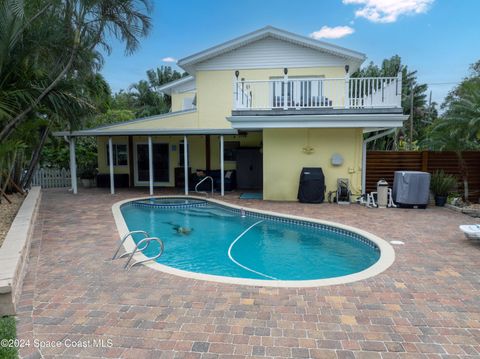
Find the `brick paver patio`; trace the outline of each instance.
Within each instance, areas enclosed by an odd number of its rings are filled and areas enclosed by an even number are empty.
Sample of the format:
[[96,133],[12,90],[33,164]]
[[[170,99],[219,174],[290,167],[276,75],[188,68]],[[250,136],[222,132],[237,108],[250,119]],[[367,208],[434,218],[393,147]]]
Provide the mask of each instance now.
[[[475,223],[474,219],[443,208],[430,208],[426,210],[386,209],[367,209],[359,206],[315,205],[239,200],[237,195],[228,195],[225,199],[242,205],[340,222],[367,230],[387,240],[403,240],[405,245],[396,247],[396,261],[387,271],[371,279],[346,285],[301,289],[281,289],[231,285],[187,279],[159,272],[142,266],[127,272],[122,269],[123,261],[109,261],[118,239],[117,231],[111,212],[111,205],[116,201],[145,194],[140,191],[122,191],[113,197],[105,190],[91,189],[74,196],[65,190],[45,190],[34,232],[34,239],[18,317],[18,338],[47,345],[60,340],[60,347],[36,349],[31,346],[20,351],[21,356],[42,357],[175,358],[239,358],[254,357],[333,358],[447,358],[480,357],[480,244],[467,241],[458,230],[458,224]],[[104,339],[105,348],[87,347],[86,340]]]

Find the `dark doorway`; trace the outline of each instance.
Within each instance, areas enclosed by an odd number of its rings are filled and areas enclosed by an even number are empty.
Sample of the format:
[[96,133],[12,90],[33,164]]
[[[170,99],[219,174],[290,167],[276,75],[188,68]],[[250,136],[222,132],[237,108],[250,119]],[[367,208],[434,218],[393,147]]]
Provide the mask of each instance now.
[[259,148],[238,148],[236,151],[237,180],[238,189],[261,189],[263,185],[263,156]]

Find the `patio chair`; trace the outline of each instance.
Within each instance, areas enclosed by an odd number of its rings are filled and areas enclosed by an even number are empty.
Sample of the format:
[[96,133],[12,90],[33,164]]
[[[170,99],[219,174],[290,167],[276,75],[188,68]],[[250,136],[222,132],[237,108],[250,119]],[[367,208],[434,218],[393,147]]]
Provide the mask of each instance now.
[[478,224],[474,224],[472,225],[461,225],[459,226],[460,230],[464,233],[466,238],[469,239],[476,240],[480,240],[480,225]]

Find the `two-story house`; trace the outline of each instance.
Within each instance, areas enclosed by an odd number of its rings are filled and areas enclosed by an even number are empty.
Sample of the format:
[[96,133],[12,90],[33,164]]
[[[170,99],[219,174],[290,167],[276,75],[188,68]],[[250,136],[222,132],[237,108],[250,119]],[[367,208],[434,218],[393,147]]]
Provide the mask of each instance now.
[[[327,191],[336,190],[337,178],[348,178],[353,193],[361,194],[365,167],[364,133],[400,127],[405,119],[401,106],[401,76],[380,78],[350,78],[367,57],[361,53],[268,26],[179,60],[178,65],[190,75],[162,86],[160,91],[172,97],[172,109],[168,114],[143,118],[94,129],[58,134],[70,137],[72,171],[75,172],[75,136],[96,136],[98,140],[98,157],[99,183],[106,179],[113,193],[116,185],[149,186],[151,195],[155,186],[179,186],[187,192],[193,188],[192,181],[210,173],[222,195],[225,188],[254,189],[262,190],[264,200],[296,200],[301,167],[321,167],[325,175]],[[73,187],[76,192],[76,179]]]

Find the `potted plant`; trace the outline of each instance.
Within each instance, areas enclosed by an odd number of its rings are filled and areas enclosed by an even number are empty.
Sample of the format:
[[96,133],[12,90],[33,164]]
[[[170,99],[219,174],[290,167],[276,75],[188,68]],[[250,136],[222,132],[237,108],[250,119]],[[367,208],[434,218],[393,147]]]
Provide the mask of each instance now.
[[435,206],[444,206],[447,200],[449,193],[453,190],[457,183],[456,179],[453,175],[447,174],[442,170],[437,170],[432,174],[430,186],[432,192],[433,192],[435,200]]
[[85,188],[89,188],[94,186],[94,181],[97,170],[94,166],[90,165],[88,166],[82,166],[79,170],[79,176],[83,187]]

